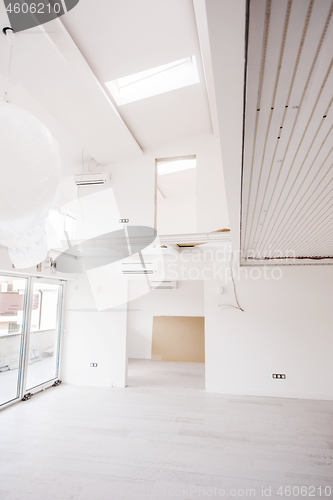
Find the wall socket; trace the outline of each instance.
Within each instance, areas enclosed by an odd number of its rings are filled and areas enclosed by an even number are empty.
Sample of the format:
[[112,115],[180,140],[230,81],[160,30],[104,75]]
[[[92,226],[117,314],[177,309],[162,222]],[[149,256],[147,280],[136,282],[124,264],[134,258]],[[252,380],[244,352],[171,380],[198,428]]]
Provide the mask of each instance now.
[[286,379],[286,375],[284,374],[274,374],[272,375],[273,379]]
[[128,224],[129,223],[129,219],[119,219],[119,223],[122,224]]
[[90,367],[96,367],[99,365],[96,363],[90,363]]

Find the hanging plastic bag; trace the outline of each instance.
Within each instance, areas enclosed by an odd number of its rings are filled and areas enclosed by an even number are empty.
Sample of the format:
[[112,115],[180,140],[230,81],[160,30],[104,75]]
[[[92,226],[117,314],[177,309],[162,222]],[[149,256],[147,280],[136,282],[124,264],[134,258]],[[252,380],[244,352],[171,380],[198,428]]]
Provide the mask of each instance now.
[[[56,206],[60,200],[61,168],[59,146],[45,126],[32,114],[21,108],[6,102],[0,102],[0,244],[10,247],[14,251],[13,245],[19,240],[26,249],[26,254],[34,247],[32,233],[38,235],[39,247],[48,246],[41,243],[40,237],[43,232],[43,224],[48,215],[50,209]],[[41,261],[33,259],[27,259],[35,264]],[[45,259],[46,253],[44,249],[38,257],[43,254]],[[26,238],[26,246],[22,243]]]

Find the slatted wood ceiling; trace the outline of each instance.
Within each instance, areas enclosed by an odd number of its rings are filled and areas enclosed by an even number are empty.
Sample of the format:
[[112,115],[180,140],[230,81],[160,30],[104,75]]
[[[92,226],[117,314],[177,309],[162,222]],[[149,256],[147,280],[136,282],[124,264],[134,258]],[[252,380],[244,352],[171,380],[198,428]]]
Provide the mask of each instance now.
[[276,257],[333,257],[333,208],[332,204],[333,178],[333,0],[250,0],[245,117],[244,153],[242,188],[241,246],[246,262]]

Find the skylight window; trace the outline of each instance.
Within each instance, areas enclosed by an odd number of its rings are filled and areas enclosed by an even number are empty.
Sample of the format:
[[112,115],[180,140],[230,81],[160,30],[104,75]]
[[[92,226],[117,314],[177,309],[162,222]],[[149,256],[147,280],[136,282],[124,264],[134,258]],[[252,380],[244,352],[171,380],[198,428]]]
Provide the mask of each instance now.
[[105,83],[113,97],[119,106],[188,86],[199,83],[199,78],[195,56],[184,59],[125,77]]
[[176,160],[172,159],[173,160],[157,160],[157,171],[158,175],[164,175],[182,171],[194,168],[196,168],[196,158],[184,158]]

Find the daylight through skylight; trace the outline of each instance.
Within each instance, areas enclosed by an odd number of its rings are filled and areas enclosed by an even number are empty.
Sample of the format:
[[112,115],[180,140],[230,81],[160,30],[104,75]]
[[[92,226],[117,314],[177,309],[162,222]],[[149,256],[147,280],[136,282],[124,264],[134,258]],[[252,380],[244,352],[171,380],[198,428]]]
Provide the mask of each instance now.
[[198,83],[199,83],[199,78],[195,56],[184,59],[125,77],[105,83],[118,105],[122,105],[164,93]]

